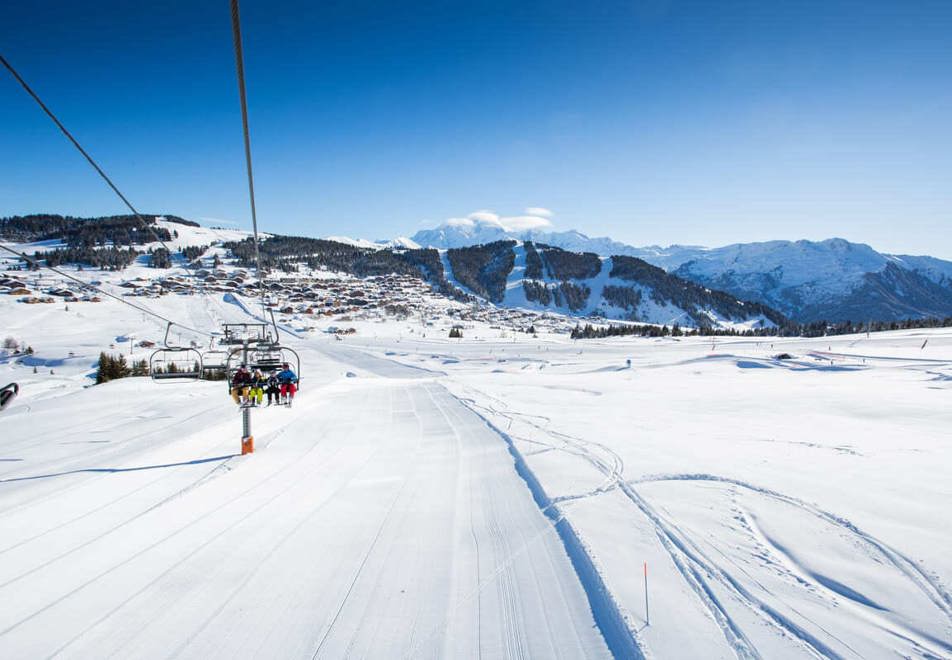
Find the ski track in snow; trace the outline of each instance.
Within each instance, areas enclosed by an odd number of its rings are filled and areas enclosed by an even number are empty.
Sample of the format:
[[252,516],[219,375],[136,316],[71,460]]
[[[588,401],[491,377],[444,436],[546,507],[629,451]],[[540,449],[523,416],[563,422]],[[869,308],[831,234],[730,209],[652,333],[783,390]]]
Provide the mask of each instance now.
[[[662,545],[679,572],[717,623],[738,659],[763,657],[714,591],[712,583],[724,588],[730,596],[760,616],[763,621],[800,643],[809,654],[821,658],[838,659],[844,657],[745,587],[705,553],[675,524],[660,515],[637,491],[633,482],[623,480],[624,463],[618,455],[606,446],[556,431],[548,426],[550,420],[543,418],[541,424],[531,419],[535,416],[508,409],[507,402],[465,385],[471,396],[460,400],[488,417],[500,417],[510,423],[516,418],[552,439],[552,443],[535,452],[563,451],[584,459],[606,477],[601,486],[583,493],[551,499],[552,506],[578,499],[592,497],[617,488],[650,520]],[[881,553],[912,582],[952,621],[952,597],[927,573],[910,560],[844,519],[790,497],[735,480],[706,475],[668,475],[641,479],[637,483],[657,481],[709,481],[733,484],[805,509],[853,535]],[[926,657],[942,657],[952,653],[952,644],[878,617],[875,624],[909,643]],[[813,579],[812,584],[840,600],[856,600],[856,595]],[[756,530],[756,535],[779,554],[784,554]],[[522,441],[538,444],[539,440],[513,436]],[[629,627],[633,640],[637,640],[637,632]],[[478,399],[490,401],[487,405],[478,404]],[[508,438],[507,432],[497,428],[499,433]],[[795,563],[784,555],[784,562]],[[866,610],[859,615],[871,617]]]
[[[665,481],[678,481],[682,482],[703,481],[733,485],[799,508],[825,521],[856,538],[883,556],[904,575],[952,622],[952,596],[931,576],[910,559],[859,528],[849,521],[796,498],[734,479],[702,474],[688,475],[662,475],[643,478],[638,483]],[[892,622],[879,622],[882,627],[892,629],[893,634],[901,635],[926,649],[933,645],[941,648],[930,650],[938,655],[952,652],[952,644],[935,639],[916,639],[922,635],[916,631],[901,629]],[[843,598],[848,601],[859,602],[874,609],[883,610],[881,606],[868,602],[842,585],[831,584],[832,581],[822,581],[810,574],[804,578],[812,581],[814,585]],[[784,562],[790,565],[799,565],[786,551],[761,531],[747,513],[749,524],[756,536],[774,552],[782,557]],[[631,484],[626,484],[627,488],[632,488]]]
[[[1,520],[70,502],[67,514],[50,526],[35,518],[1,547],[0,653],[5,655],[224,657],[253,652],[304,657],[380,656],[439,657],[450,651],[454,657],[605,657],[609,653],[595,627],[568,557],[511,464],[504,444],[442,388],[410,369],[356,355],[356,367],[376,375],[363,383],[348,382],[314,399],[305,392],[293,410],[264,410],[255,455],[229,458],[219,448],[237,445],[234,420],[185,442],[159,443],[172,427],[149,430],[116,445],[14,464],[0,484],[0,504],[15,498]],[[195,461],[168,460],[143,466],[137,458],[155,452],[197,452],[223,457],[210,468]],[[460,531],[451,536],[432,526],[431,515]],[[303,552],[314,555],[313,567],[296,571]],[[187,418],[200,421],[210,411],[201,408]],[[234,410],[221,392],[221,408]],[[492,474],[492,489],[480,485]],[[140,400],[139,409],[156,405]]]
[[[602,541],[577,511],[621,502],[625,524],[651,538],[685,590],[680,605],[703,611],[717,639],[710,638],[713,657],[722,647],[738,658],[776,657],[777,653],[824,658],[864,657],[870,647],[857,644],[857,629],[897,643],[874,648],[929,658],[952,657],[952,643],[927,625],[937,617],[952,624],[952,598],[942,579],[894,539],[889,544],[827,508],[736,478],[701,472],[662,472],[632,479],[620,450],[594,432],[559,430],[564,411],[529,406],[454,378],[460,368],[519,375],[530,391],[579,397],[580,405],[598,405],[610,392],[572,377],[630,378],[641,369],[685,369],[720,363],[740,373],[782,372],[790,377],[842,377],[875,368],[904,369],[945,381],[944,359],[804,349],[805,358],[785,361],[747,354],[755,342],[723,342],[735,348],[712,355],[673,352],[627,369],[599,356],[602,343],[552,360],[480,349],[474,354],[434,341],[422,354],[389,349],[384,358],[355,344],[316,341],[292,332],[287,339],[319,370],[293,408],[255,412],[257,453],[236,457],[238,419],[221,386],[170,388],[126,381],[66,394],[38,395],[6,415],[0,488],[0,656],[223,657],[258,655],[301,657],[665,657],[618,582],[618,567],[605,565]],[[917,599],[895,603],[820,565],[776,526],[771,506],[816,522],[863,560],[892,571]],[[726,542],[684,515],[688,491],[700,489],[729,500]],[[183,309],[195,327],[255,315],[250,307],[208,297]],[[827,449],[841,461],[871,456],[846,445],[762,438],[791,449]],[[581,478],[550,495],[553,468],[537,469],[544,461],[558,461]],[[535,368],[570,372],[566,381],[529,381],[525,370]],[[668,500],[653,489],[670,487],[687,496]],[[906,617],[911,603],[936,617]],[[121,401],[125,419],[115,420],[111,410]]]

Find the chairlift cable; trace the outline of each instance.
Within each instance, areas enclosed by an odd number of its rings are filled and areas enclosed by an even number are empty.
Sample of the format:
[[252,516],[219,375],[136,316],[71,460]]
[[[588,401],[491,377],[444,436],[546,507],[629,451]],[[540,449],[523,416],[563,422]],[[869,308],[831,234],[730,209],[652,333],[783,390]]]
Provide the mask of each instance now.
[[239,7],[239,0],[230,0],[233,38],[242,122],[245,155],[254,241],[254,252],[260,300],[263,316],[265,306],[259,243],[259,237],[257,224],[253,174],[247,104]]
[[[79,142],[40,97],[6,58],[0,53],[0,62],[43,111],[53,122],[99,175],[128,208],[139,223],[165,250],[168,254],[170,263],[174,253],[151,224],[147,222],[129,200],[83,147]],[[87,286],[85,282],[76,277],[72,277],[51,267],[46,266],[51,270]],[[101,293],[114,298],[114,296],[100,289],[96,289]],[[174,324],[185,329],[191,329],[179,323]],[[202,331],[202,335],[211,336]],[[185,275],[190,275],[187,270]],[[30,261],[37,265],[36,261]]]
[[0,61],[33,99],[75,147],[128,208],[138,220],[168,252],[171,260],[173,252],[155,230],[142,216],[102,169],[36,93],[2,54],[0,54]]
[[129,301],[120,296],[116,295],[73,275],[54,267],[42,263],[33,257],[2,244],[0,244],[0,248],[39,268],[45,268],[65,278],[78,283],[84,287],[116,300],[133,308],[161,320],[167,324],[171,324],[187,331],[207,337],[213,337],[210,333],[195,329],[167,318],[141,305]]

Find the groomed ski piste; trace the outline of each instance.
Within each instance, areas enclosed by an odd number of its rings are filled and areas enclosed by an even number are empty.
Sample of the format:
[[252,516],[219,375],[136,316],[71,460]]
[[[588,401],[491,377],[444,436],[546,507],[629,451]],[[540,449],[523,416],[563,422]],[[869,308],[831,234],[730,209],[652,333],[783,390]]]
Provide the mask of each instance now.
[[[99,351],[148,356],[131,338],[162,339],[162,324],[117,302],[24,305],[7,295],[0,302],[1,334],[29,342],[33,355],[0,359],[0,385],[16,380],[21,393],[0,416],[0,658],[72,657],[507,658],[837,658],[952,657],[952,405],[952,331],[910,331],[813,339],[762,340],[681,338],[571,341],[565,334],[528,335],[473,323],[459,341],[410,321],[348,323],[358,331],[343,340],[318,331],[282,337],[302,358],[302,388],[293,407],[254,410],[255,453],[240,456],[241,417],[221,382],[163,383],[132,377],[92,386]],[[155,311],[196,328],[252,320],[255,301],[233,304],[219,295],[171,295],[142,301]]]

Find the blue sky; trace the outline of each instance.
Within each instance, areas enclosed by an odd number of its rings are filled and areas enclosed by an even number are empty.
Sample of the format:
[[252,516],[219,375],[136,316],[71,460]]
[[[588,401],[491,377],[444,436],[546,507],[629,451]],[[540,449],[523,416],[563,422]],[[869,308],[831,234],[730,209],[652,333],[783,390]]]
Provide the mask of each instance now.
[[[404,234],[482,209],[518,216],[527,206],[552,209],[552,225],[639,244],[717,244],[742,241],[843,236],[888,251],[952,255],[952,2],[667,2],[364,2],[245,2],[242,11],[260,225],[270,231],[311,235],[346,234],[374,238]],[[0,10],[0,48],[141,210],[250,224],[227,2],[37,2],[6,3]],[[82,215],[124,212],[120,203],[8,75],[0,70],[0,215],[44,211]]]

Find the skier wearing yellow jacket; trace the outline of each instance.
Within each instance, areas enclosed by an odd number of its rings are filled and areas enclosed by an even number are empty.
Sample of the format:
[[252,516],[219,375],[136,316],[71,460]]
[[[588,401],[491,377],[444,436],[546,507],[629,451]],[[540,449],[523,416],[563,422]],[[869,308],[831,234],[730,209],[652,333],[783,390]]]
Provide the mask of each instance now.
[[252,404],[259,406],[262,404],[265,389],[267,385],[267,379],[260,370],[256,369],[251,378],[251,386],[249,392],[249,399]]

